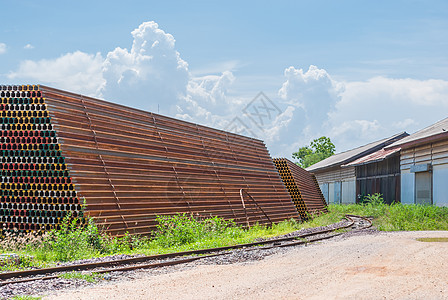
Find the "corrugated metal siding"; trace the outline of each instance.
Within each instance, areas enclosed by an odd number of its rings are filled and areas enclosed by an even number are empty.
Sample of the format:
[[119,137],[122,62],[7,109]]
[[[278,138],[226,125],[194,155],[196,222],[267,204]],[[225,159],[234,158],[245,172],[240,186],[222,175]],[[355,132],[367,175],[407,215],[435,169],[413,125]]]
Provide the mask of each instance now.
[[429,163],[433,165],[439,165],[448,163],[448,141],[441,141],[436,143],[405,149],[401,153],[400,166],[402,170],[409,169],[412,165],[419,164],[424,164]]
[[436,166],[437,165],[439,165],[448,164],[448,141],[440,141],[442,142],[435,143],[433,144],[432,151],[432,164]]
[[335,192],[334,194],[335,187],[335,183],[333,182],[329,183],[328,184],[329,198],[327,202],[329,204],[334,204],[335,202]]
[[318,172],[314,173],[319,185],[328,184],[328,197],[327,202],[332,204],[335,203],[356,203],[356,187],[355,166],[349,166],[347,167],[336,167],[331,169],[324,172]]
[[342,194],[341,203],[346,204],[351,204],[356,203],[356,182],[353,178],[353,180],[347,181],[343,181],[342,184]]
[[448,206],[447,193],[448,190],[446,182],[448,182],[448,141],[445,140],[440,141],[415,147],[408,148],[401,151],[400,165],[401,173],[401,199],[402,203],[415,203],[416,199],[416,173],[409,172],[412,165],[431,164],[432,166],[432,192],[432,204],[439,206]]
[[447,185],[448,179],[448,164],[441,165],[437,165],[433,167],[433,201],[434,205],[448,207],[448,183]]
[[396,201],[400,201],[400,157],[396,155],[384,160],[362,165],[356,167],[357,194],[364,196],[369,195],[367,194],[381,193],[385,202],[389,204]]
[[339,168],[340,167],[323,172],[318,172],[314,173],[319,184],[334,182],[338,181],[351,180],[355,177],[355,167],[351,167]]
[[413,204],[415,201],[415,173],[411,173],[409,168],[401,171],[401,199],[401,203],[406,204]]

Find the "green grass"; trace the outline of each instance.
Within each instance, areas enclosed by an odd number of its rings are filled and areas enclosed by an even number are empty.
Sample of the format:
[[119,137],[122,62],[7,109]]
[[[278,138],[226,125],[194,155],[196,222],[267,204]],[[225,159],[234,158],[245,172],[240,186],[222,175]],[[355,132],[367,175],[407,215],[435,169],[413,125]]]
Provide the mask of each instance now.
[[415,239],[418,241],[425,242],[448,242],[448,238],[441,237],[438,237],[434,238],[419,238]]
[[104,233],[90,220],[81,220],[68,217],[62,222],[61,230],[53,230],[43,235],[38,235],[34,233],[24,234],[13,234],[7,233],[0,241],[0,253],[7,252],[19,253],[20,261],[0,264],[0,272],[37,267],[49,267],[60,261],[69,261],[118,254],[139,254],[150,255],[218,247],[253,242],[260,238],[267,238],[288,233],[299,229],[323,226],[338,222],[347,214],[353,214],[372,217],[374,226],[383,231],[442,230],[448,230],[448,207],[397,204],[387,205],[382,202],[381,195],[377,194],[368,197],[364,204],[338,205],[328,205],[328,213],[313,217],[307,222],[299,223],[293,220],[286,220],[270,227],[256,225],[247,229],[237,226],[234,222],[215,217],[198,219],[186,214],[180,214],[173,216],[160,216],[157,220],[159,224],[153,237],[131,236],[127,235],[120,238],[112,237]]
[[21,269],[38,268],[42,268],[48,266],[48,263],[45,262],[40,260],[36,260],[31,256],[26,253],[19,253],[19,257],[18,261],[8,260],[9,261],[0,262],[0,272],[14,271],[15,270]]
[[94,273],[88,273],[72,271],[73,272],[66,272],[59,275],[60,278],[69,279],[81,279],[91,283],[95,282],[104,277],[103,276],[102,274]]
[[149,255],[217,247],[253,242],[258,238],[267,238],[291,232],[298,229],[301,225],[293,220],[286,220],[270,227],[255,225],[248,229],[237,226],[234,222],[215,217],[198,219],[186,214],[158,217],[159,227],[152,238],[126,235],[120,238],[110,236],[104,233],[90,220],[84,221],[67,217],[63,220],[60,230],[55,230],[38,237],[34,233],[24,234],[7,234],[0,242],[0,253],[7,252],[14,252],[25,258],[18,263],[11,262],[0,266],[0,271],[9,271],[37,267],[50,267],[61,261],[70,261],[119,254],[140,254]]
[[312,227],[323,226],[339,221],[346,214],[352,214],[369,217],[373,217],[373,226],[382,231],[411,231],[434,230],[448,230],[448,207],[441,207],[426,205],[406,205],[399,203],[389,205],[382,203],[381,198],[374,201],[362,204],[338,205],[328,205],[329,213],[315,218],[306,224]]
[[138,249],[139,253],[147,255],[158,254],[219,247],[253,242],[259,238],[267,238],[284,234],[294,231],[300,228],[300,224],[293,220],[286,220],[270,227],[255,225],[248,229],[236,225],[232,222],[223,220],[215,217],[202,220],[197,220],[187,215],[178,215],[176,216],[159,218],[159,225],[158,230],[154,238],[146,243],[143,243]]
[[19,296],[15,296],[9,299],[14,300],[38,300],[42,299],[42,297],[38,297],[25,295],[21,295]]

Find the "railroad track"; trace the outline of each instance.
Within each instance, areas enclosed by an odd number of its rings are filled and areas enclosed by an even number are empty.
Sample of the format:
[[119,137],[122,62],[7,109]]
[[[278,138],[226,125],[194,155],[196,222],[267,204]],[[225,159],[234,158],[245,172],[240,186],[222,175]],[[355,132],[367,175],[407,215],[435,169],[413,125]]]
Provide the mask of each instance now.
[[346,219],[350,221],[346,224],[329,228],[321,229],[310,232],[283,237],[249,243],[222,247],[188,251],[123,259],[104,262],[88,263],[29,270],[24,270],[0,273],[0,286],[39,280],[46,280],[58,278],[60,272],[76,271],[95,270],[94,272],[99,274],[112,272],[154,268],[177,265],[187,263],[206,258],[210,258],[229,254],[229,250],[241,249],[248,251],[256,249],[261,250],[302,245],[331,238],[343,234],[339,230],[350,228],[355,231],[366,229],[372,226],[372,222],[367,218],[354,215],[346,215]]

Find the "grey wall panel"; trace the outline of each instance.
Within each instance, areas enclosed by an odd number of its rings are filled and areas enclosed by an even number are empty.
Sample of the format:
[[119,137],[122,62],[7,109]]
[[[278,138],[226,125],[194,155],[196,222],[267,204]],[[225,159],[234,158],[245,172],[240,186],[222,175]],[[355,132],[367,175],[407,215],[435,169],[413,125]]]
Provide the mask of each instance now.
[[408,170],[402,170],[401,177],[401,202],[404,204],[413,204],[414,202],[414,189],[415,191],[414,182],[415,182],[414,177],[414,173],[412,173]]
[[354,178],[351,180],[342,182],[342,203],[345,204],[351,204],[356,203],[356,179]]
[[443,140],[431,144],[427,144],[407,149],[402,149],[401,154],[400,166],[401,172],[401,203],[415,203],[416,196],[415,192],[416,188],[415,184],[417,175],[417,180],[424,175],[409,172],[412,166],[424,164],[430,164],[433,170],[432,177],[432,189],[430,193],[432,196],[432,204],[439,206],[448,206],[448,140]]
[[333,183],[329,183],[328,186],[329,195],[329,199],[328,203],[330,204],[334,204],[335,203],[335,199],[334,194],[335,184],[332,182]]
[[328,204],[329,202],[329,185],[328,183],[324,183],[319,186],[325,199]]
[[432,172],[427,171],[425,172],[416,172],[415,175],[415,203],[417,204],[428,205],[434,204],[432,202]]
[[434,166],[433,171],[433,201],[434,205],[441,206],[448,206],[448,164],[443,165]]

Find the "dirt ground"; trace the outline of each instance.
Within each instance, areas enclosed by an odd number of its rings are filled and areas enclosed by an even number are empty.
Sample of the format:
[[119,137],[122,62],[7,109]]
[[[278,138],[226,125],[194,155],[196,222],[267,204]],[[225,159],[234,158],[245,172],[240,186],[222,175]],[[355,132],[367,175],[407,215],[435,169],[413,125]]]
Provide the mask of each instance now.
[[73,291],[62,291],[43,299],[224,299],[448,299],[448,243],[422,242],[415,240],[420,237],[448,237],[448,231],[435,231],[433,232],[401,232],[354,236],[346,238],[339,238],[303,247],[296,247],[285,253],[271,256],[259,261],[226,265],[202,265],[156,276],[148,275],[132,280],[108,283]]

